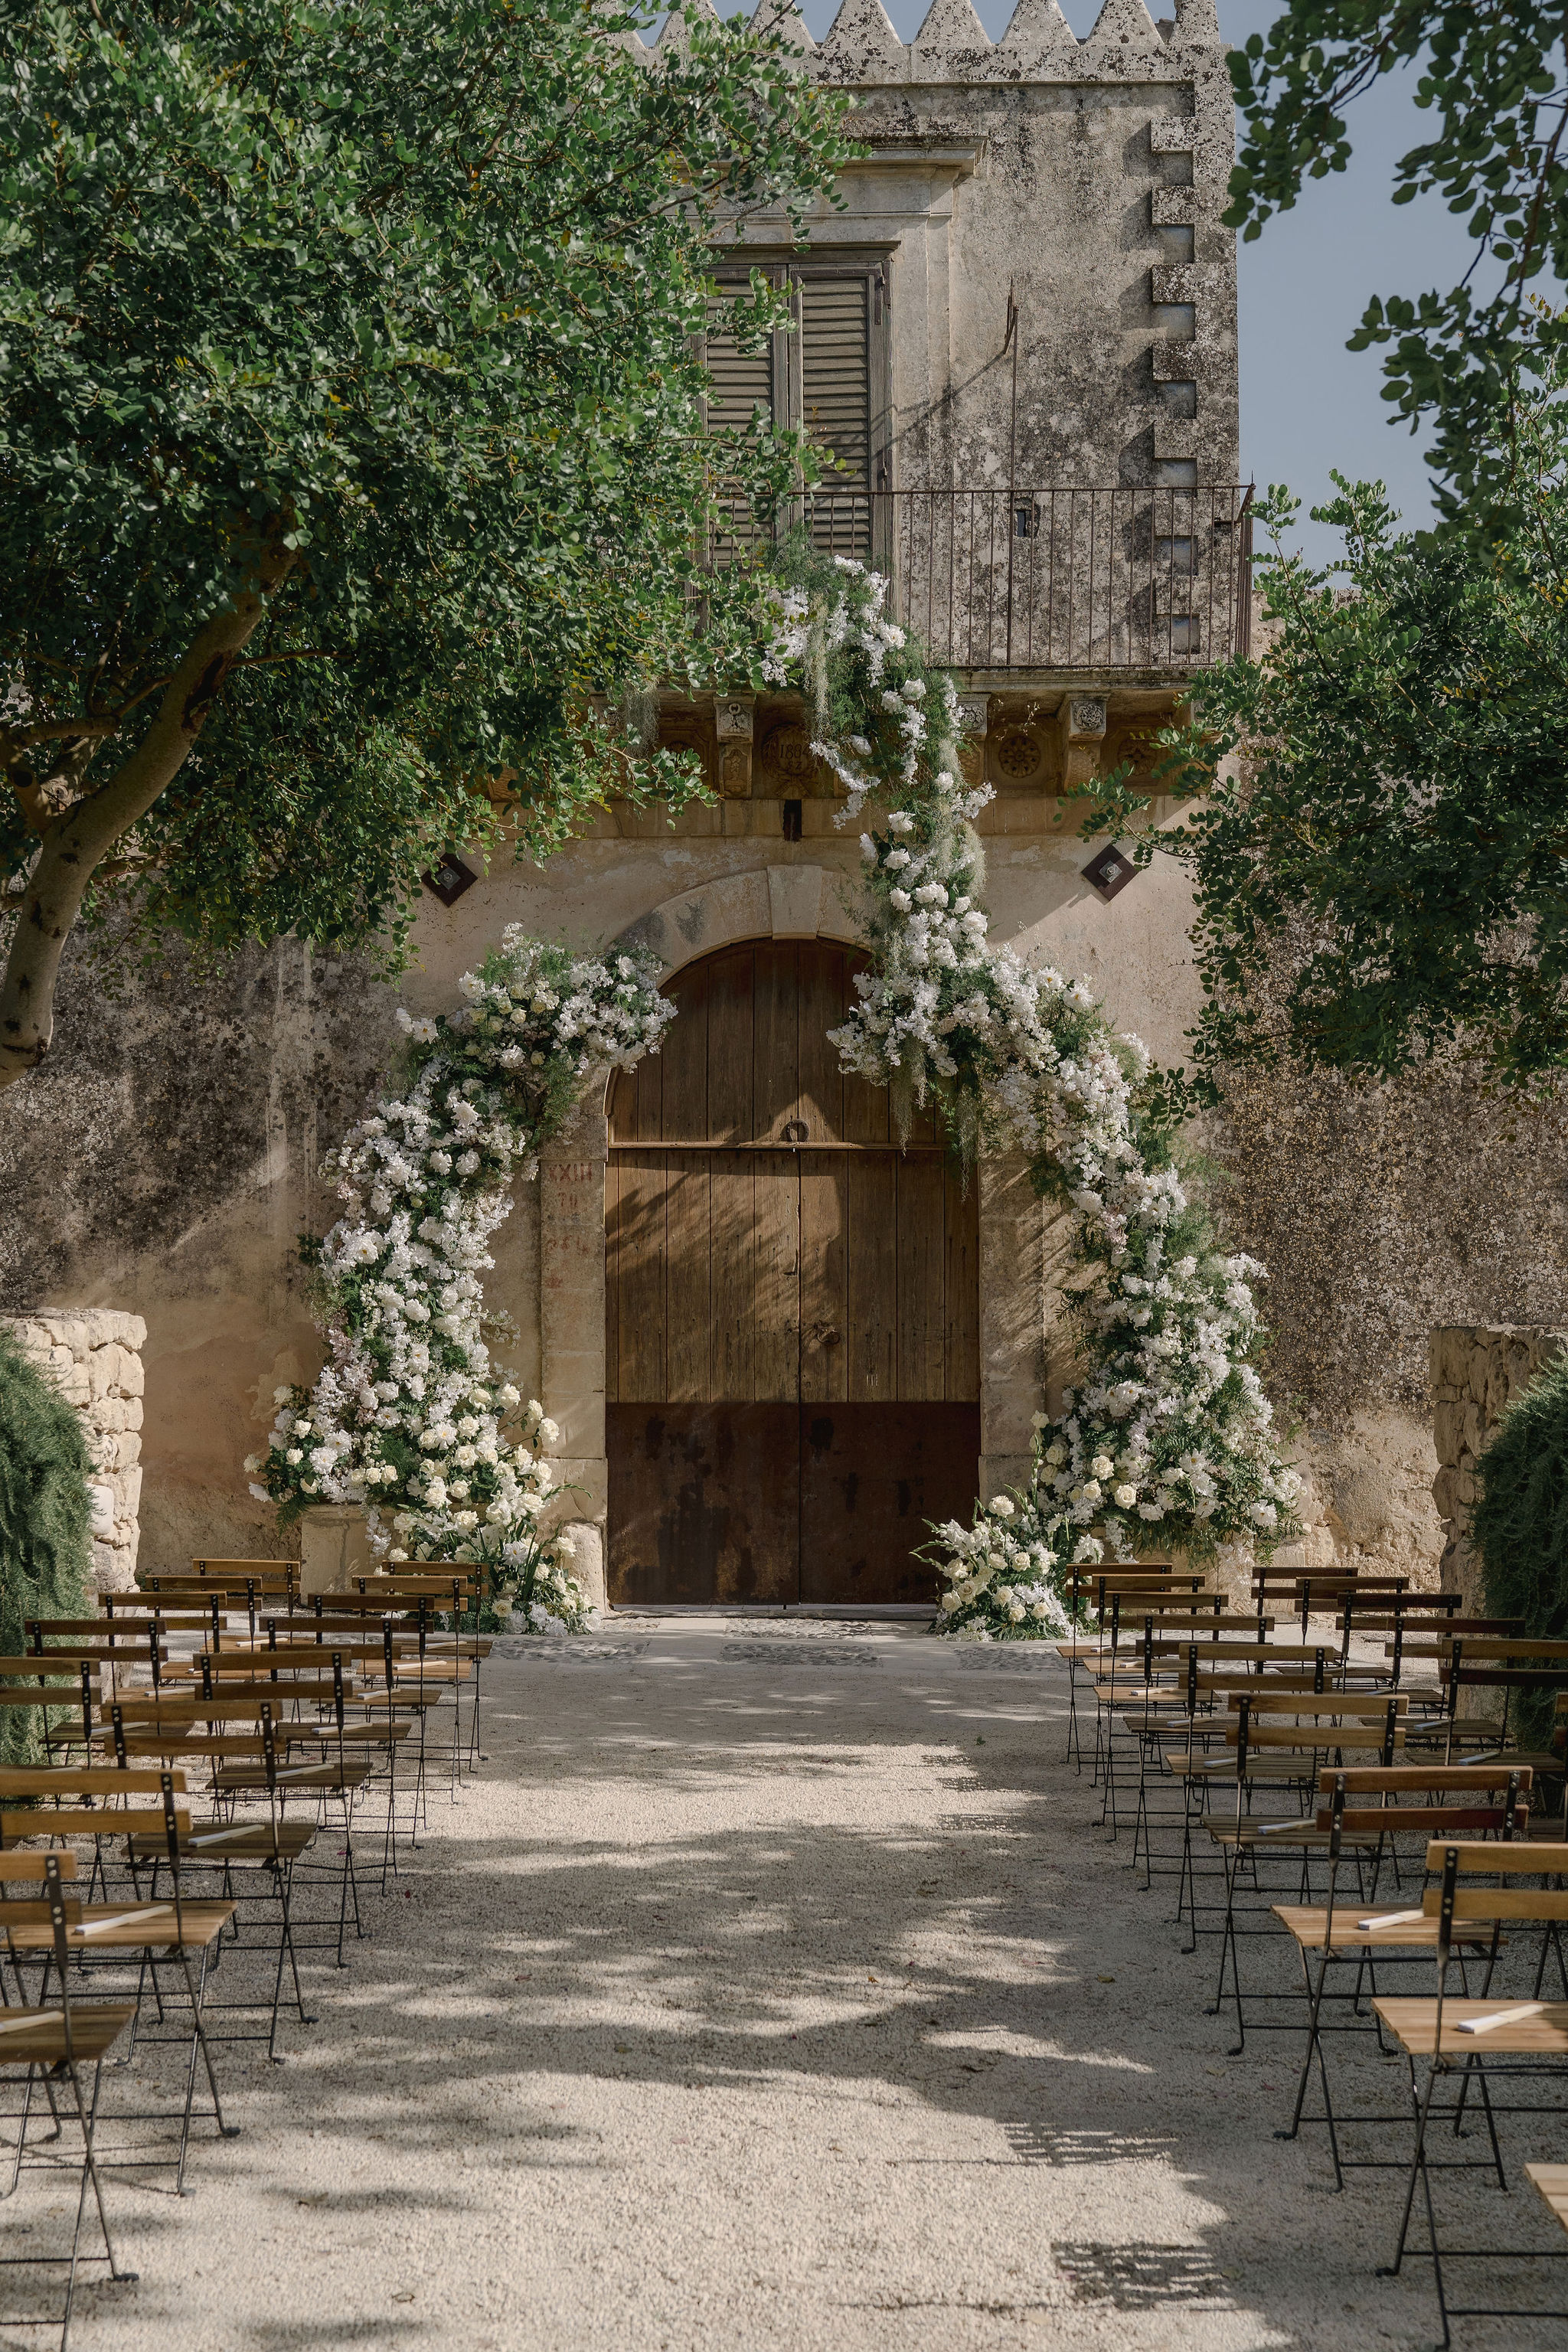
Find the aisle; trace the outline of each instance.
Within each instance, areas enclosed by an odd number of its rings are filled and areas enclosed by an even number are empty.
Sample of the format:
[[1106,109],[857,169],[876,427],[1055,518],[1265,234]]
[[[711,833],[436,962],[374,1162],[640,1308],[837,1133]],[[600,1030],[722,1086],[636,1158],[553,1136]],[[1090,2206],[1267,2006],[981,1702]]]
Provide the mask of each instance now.
[[144,2278],[127,2301],[89,2292],[77,2352],[163,2352],[171,2342],[244,2352],[345,2345],[534,2352],[943,2352],[1039,2344],[1092,2352],[1249,2352],[1267,2346],[1415,2346],[1434,2334],[1426,2277],[1379,2282],[1391,2188],[1333,2198],[1321,2150],[1275,2144],[1290,2065],[1282,2050],[1226,2061],[1226,2027],[1202,2014],[1212,1961],[1180,1958],[1168,1893],[1135,1891],[1126,1846],[1105,1846],[1088,1782],[1061,1767],[1066,1675],[1047,1650],[955,1648],[912,1629],[791,1620],[636,1620],[581,1644],[505,1643],[485,1671],[485,1766],[454,1809],[439,1799],[419,1874],[369,1917],[378,1932],[322,1990],[321,2025],[287,2032],[288,2063],[232,2068],[245,2136],[195,2151],[193,2206],[118,2189]]

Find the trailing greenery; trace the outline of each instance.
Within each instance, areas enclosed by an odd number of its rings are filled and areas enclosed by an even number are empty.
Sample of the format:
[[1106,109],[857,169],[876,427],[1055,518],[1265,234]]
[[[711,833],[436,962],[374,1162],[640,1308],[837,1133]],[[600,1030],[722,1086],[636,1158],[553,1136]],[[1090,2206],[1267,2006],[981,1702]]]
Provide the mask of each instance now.
[[[1477,1464],[1478,1497],[1471,1516],[1470,1538],[1481,1559],[1487,1613],[1522,1620],[1526,1633],[1554,1641],[1568,1638],[1568,1357],[1547,1367],[1505,1411],[1496,1433]],[[1551,1696],[1519,1697],[1512,1712],[1523,1745],[1541,1746],[1551,1737],[1553,1712]]]
[[[1258,566],[1271,635],[1258,659],[1225,665],[1196,683],[1190,728],[1169,732],[1158,788],[1188,807],[1181,822],[1141,834],[1133,856],[1173,856],[1189,868],[1195,889],[1194,949],[1207,999],[1194,1038],[1194,1065],[1215,1094],[1228,1063],[1290,1061],[1380,1079],[1458,1049],[1506,1084],[1533,1087],[1568,1066],[1568,443],[1566,362],[1525,416],[1519,517],[1489,541],[1402,532],[1379,484],[1350,484],[1315,516],[1344,533],[1344,560],[1320,570],[1281,549],[1296,503],[1278,489],[1258,509],[1274,543]],[[1088,825],[1118,831],[1150,803],[1119,774],[1097,798]]]
[[[91,1466],[80,1420],[74,1410],[4,1330],[0,1330],[0,1654],[16,1654],[25,1647],[24,1622],[37,1617],[82,1615],[93,1588],[88,1485]],[[37,1717],[26,1710],[6,1707],[0,1715],[0,1762],[12,1767],[33,1762],[39,1753]]]
[[[148,938],[170,926],[211,952],[283,935],[399,958],[422,873],[446,850],[494,835],[490,794],[510,793],[521,852],[536,858],[569,836],[606,790],[692,791],[696,769],[670,754],[627,772],[620,701],[649,679],[680,680],[690,662],[693,577],[717,501],[767,501],[796,471],[790,436],[703,433],[700,336],[719,309],[738,334],[764,332],[784,299],[763,285],[721,300],[712,252],[756,206],[802,211],[833,186],[846,100],[801,78],[795,47],[779,31],[700,21],[649,58],[633,53],[641,12],[592,0],[356,0],[353,8],[278,0],[58,0],[0,12],[0,877],[16,913],[0,997],[0,1087],[26,1074],[47,1050],[59,954],[84,906],[128,900]],[[722,576],[705,583],[710,611],[731,593]]]

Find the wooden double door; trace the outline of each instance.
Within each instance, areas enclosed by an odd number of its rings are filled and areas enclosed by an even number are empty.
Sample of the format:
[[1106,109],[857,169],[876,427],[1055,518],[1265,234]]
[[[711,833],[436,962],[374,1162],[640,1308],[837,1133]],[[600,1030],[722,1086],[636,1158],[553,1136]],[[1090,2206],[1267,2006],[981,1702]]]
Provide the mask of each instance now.
[[611,1094],[606,1205],[606,1358],[610,1598],[622,1601],[890,1601],[932,1598],[935,1576],[911,1555],[932,1520],[969,1514],[975,1495],[979,1436],[977,1222],[974,1183],[966,1188],[928,1116],[900,1147],[886,1092],[842,1074],[826,1034],[846,1017],[859,957],[823,942],[765,941],[733,946],[685,969],[668,986],[679,1012],[659,1054],[616,1078]]

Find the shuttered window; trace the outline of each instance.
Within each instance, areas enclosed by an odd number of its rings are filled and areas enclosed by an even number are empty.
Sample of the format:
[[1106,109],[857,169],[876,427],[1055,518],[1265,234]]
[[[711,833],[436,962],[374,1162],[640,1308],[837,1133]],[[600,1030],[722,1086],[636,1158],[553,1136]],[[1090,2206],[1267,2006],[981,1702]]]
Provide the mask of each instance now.
[[[880,555],[873,490],[886,488],[886,459],[878,456],[888,403],[885,276],[882,268],[868,263],[835,269],[788,268],[794,293],[795,331],[775,335],[771,350],[742,351],[731,334],[710,332],[704,356],[711,383],[707,411],[710,429],[747,429],[756,408],[783,427],[799,430],[831,461],[803,503],[809,537],[822,549],[866,559]],[[751,532],[737,509],[731,528],[737,539],[749,541]],[[780,264],[775,282],[783,284],[786,265]]]
[[711,381],[707,408],[710,428],[746,430],[758,405],[770,418],[773,412],[773,358],[770,341],[765,341],[758,348],[742,351],[731,334],[710,333],[706,344],[706,363]]
[[801,289],[801,422],[813,445],[833,459],[809,499],[808,527],[813,542],[823,550],[865,561],[870,554],[870,383],[868,334],[869,283],[864,274],[842,280],[807,278]]
[[868,331],[868,282],[863,275],[845,281],[806,280],[801,289],[802,425],[815,446],[832,454],[837,462],[827,486],[864,491],[870,488],[870,394]]

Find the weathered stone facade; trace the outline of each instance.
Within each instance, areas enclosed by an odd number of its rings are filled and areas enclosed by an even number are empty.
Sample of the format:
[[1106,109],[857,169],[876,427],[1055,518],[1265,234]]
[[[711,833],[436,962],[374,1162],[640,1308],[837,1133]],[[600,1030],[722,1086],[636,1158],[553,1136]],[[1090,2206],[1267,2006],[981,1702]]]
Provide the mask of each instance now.
[[[1238,469],[1233,238],[1220,222],[1233,144],[1228,83],[1211,0],[1188,0],[1158,28],[1137,0],[1110,0],[1088,41],[1076,41],[1051,0],[1023,0],[1003,41],[988,41],[966,0],[938,0],[914,43],[897,42],[877,0],[849,0],[805,68],[853,89],[868,157],[845,173],[846,208],[812,223],[814,257],[863,262],[877,282],[885,399],[871,435],[886,497],[1001,499],[1005,554],[983,575],[1023,631],[1012,646],[954,638],[950,649],[997,796],[981,818],[994,940],[1088,980],[1118,1021],[1173,1063],[1199,1011],[1185,877],[1160,861],[1107,904],[1089,885],[1067,787],[1141,751],[1225,615],[1194,593],[1191,637],[1163,663],[1036,642],[1017,583],[1048,563],[1071,497],[1110,498],[1121,544],[1152,499],[1207,496]],[[289,1549],[247,1492],[241,1461],[265,1439],[277,1383],[311,1378],[321,1356],[292,1244],[335,1213],[318,1162],[397,1060],[395,1006],[440,1011],[507,922],[583,949],[632,937],[654,945],[668,973],[731,940],[855,937],[858,853],[790,696],[666,703],[662,735],[699,751],[715,796],[675,817],[612,799],[582,838],[543,867],[499,856],[450,908],[427,897],[395,992],[362,962],[318,956],[287,940],[203,975],[177,942],[146,972],[116,962],[112,930],[69,949],[52,1057],[0,1109],[0,1299],[122,1308],[147,1323],[144,1559],[155,1563]],[[1372,1093],[1275,1073],[1238,1078],[1211,1133],[1229,1237],[1269,1265],[1270,1387],[1299,1437],[1310,1484],[1306,1562],[1353,1557],[1433,1576],[1444,1537],[1433,1503],[1425,1335],[1436,1323],[1552,1319],[1568,1283],[1561,1108],[1516,1115],[1457,1080]],[[489,1300],[511,1323],[495,1350],[559,1423],[590,1578],[605,1508],[604,1108],[589,1103],[495,1237]],[[1020,1475],[1032,1410],[1062,1377],[1061,1235],[1011,1168],[981,1171],[982,1448],[988,1487]],[[1219,504],[1186,551],[1193,581],[1214,585],[1240,543]],[[747,257],[781,254],[782,223],[751,221]],[[1173,558],[1143,620],[1168,621]],[[935,625],[971,625],[973,597]]]
[[1475,1467],[1505,1411],[1543,1370],[1568,1351],[1568,1330],[1511,1326],[1450,1326],[1431,1332],[1429,1380],[1438,1469],[1433,1483],[1434,1499],[1443,1520],[1442,1587],[1463,1592],[1468,1613],[1485,1613],[1480,1566],[1469,1542],[1469,1513],[1478,1495]]
[[0,1318],[23,1352],[40,1368],[77,1410],[84,1425],[94,1474],[92,1545],[95,1580],[100,1591],[132,1588],[138,1557],[143,1383],[141,1355],[148,1332],[142,1317],[102,1309],[58,1310],[38,1308]]

